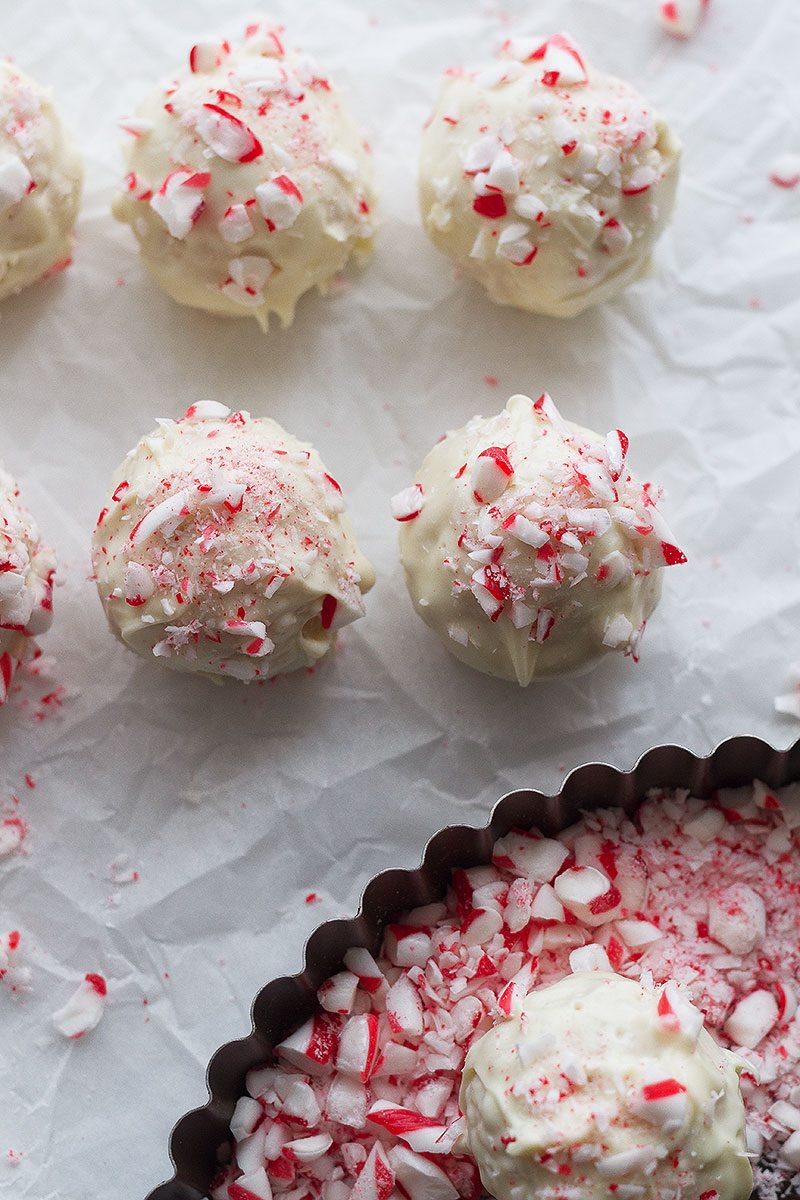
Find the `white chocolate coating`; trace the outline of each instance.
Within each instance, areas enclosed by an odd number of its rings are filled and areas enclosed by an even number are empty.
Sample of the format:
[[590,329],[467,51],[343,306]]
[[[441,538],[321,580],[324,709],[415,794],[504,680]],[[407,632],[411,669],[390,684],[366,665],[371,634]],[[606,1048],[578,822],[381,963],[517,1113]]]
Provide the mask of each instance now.
[[680,145],[666,124],[629,84],[586,66],[580,52],[563,33],[550,38],[514,39],[504,46],[500,59],[480,72],[449,71],[422,141],[419,182],[421,216],[430,239],[483,286],[494,301],[542,314],[567,318],[615,295],[648,271],[652,248],[671,218],[678,178]]
[[111,629],[126,646],[175,670],[254,681],[313,665],[334,647],[337,630],[364,615],[362,595],[375,581],[371,566],[358,550],[346,515],[339,485],[326,471],[316,451],[268,419],[254,419],[213,401],[193,405],[181,421],[164,420],[135,446],[116,473],[93,538],[93,560],[99,592]]
[[424,459],[413,488],[395,498],[393,508],[400,525],[400,548],[409,594],[418,613],[458,659],[479,670],[526,686],[532,679],[573,670],[612,650],[636,657],[643,628],[661,593],[661,566],[685,561],[656,506],[660,490],[637,480],[626,468],[627,437],[615,430],[606,439],[563,420],[547,395],[535,402],[519,394],[494,418],[476,417],[463,428],[447,434]]
[[460,1105],[466,1119],[465,1139],[477,1163],[485,1189],[498,1200],[609,1200],[616,1195],[631,1200],[748,1200],[754,1182],[745,1151],[744,1109],[737,1076],[744,1063],[718,1045],[702,1024],[702,1015],[683,999],[680,1022],[661,1012],[672,985],[660,994],[647,985],[609,973],[582,972],[528,995],[519,1014],[498,1024],[473,1045],[468,1053],[462,1079]]
[[138,240],[144,263],[165,291],[179,303],[230,316],[254,316],[266,330],[270,312],[278,315],[283,325],[291,324],[298,299],[312,287],[324,291],[354,253],[363,256],[371,249],[374,199],[370,153],[335,90],[310,58],[284,48],[281,28],[263,23],[249,26],[242,44],[202,43],[192,48],[187,66],[149,95],[133,118],[122,123],[133,137],[127,151],[126,190],[115,199],[114,215],[130,225]]
[[83,175],[82,159],[53,106],[49,93],[9,62],[0,62],[0,300],[18,292],[42,277],[69,265],[72,251],[72,232],[79,206]]
[[53,552],[43,544],[35,522],[20,500],[18,488],[5,470],[0,466],[0,706],[6,701],[13,676],[20,664],[30,657],[34,649],[34,637],[45,632],[50,626],[52,619],[52,585],[56,564]]

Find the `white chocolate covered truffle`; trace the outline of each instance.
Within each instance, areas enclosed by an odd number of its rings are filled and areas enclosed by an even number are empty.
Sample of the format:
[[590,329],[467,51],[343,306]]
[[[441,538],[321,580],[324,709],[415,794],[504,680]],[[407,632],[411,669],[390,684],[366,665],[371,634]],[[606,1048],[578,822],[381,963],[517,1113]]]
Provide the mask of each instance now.
[[313,665],[333,648],[337,630],[364,615],[362,594],[374,583],[373,569],[357,548],[345,511],[340,487],[312,447],[295,439],[271,419],[256,419],[212,401],[194,404],[180,421],[164,420],[131,451],[115,475],[93,537],[93,561],[99,593],[112,631],[132,650],[176,670],[253,682]]
[[718,1045],[703,1025],[703,1015],[670,983],[662,991],[608,972],[581,972],[528,995],[519,1014],[499,1023],[469,1049],[462,1078],[460,1105],[466,1119],[465,1140],[478,1166],[485,1189],[497,1200],[604,1200],[617,1196],[639,1200],[748,1200],[754,1181],[745,1148],[745,1115],[737,1075],[745,1063]]
[[436,107],[423,136],[419,179],[422,219],[432,241],[484,287],[494,301],[542,314],[567,318],[615,295],[648,271],[652,248],[670,220],[677,187],[680,146],[664,121],[629,84],[587,66],[581,53],[565,34],[547,38],[512,39],[504,45],[499,59],[481,71],[449,70]]
[[72,232],[79,206],[83,174],[82,158],[58,116],[48,92],[8,62],[0,62],[0,300],[69,265],[72,252]]
[[400,525],[400,548],[408,589],[418,614],[440,636],[454,656],[478,670],[527,686],[533,678],[576,669],[609,651],[621,651],[636,658],[643,629],[661,594],[661,567],[685,561],[656,506],[660,489],[636,479],[627,468],[628,437],[616,429],[605,438],[564,420],[547,394],[535,400],[516,394],[500,414],[488,420],[478,416],[461,429],[447,434],[427,455],[413,485],[392,500],[393,513]]
[[371,249],[374,199],[370,153],[334,88],[317,65],[305,55],[285,49],[281,27],[262,23],[249,26],[240,45],[218,40],[193,46],[187,66],[154,91],[124,126],[131,136],[125,191],[115,201],[113,213],[135,233],[145,265],[168,294],[182,304],[230,316],[254,316],[265,329],[271,312],[288,326],[299,298],[312,287],[323,293],[355,252],[362,255]]
[[19,666],[31,656],[35,648],[34,638],[48,629],[52,620],[52,586],[56,563],[53,552],[43,544],[35,522],[20,500],[19,491],[12,478],[0,466],[0,706],[6,701],[14,674]]

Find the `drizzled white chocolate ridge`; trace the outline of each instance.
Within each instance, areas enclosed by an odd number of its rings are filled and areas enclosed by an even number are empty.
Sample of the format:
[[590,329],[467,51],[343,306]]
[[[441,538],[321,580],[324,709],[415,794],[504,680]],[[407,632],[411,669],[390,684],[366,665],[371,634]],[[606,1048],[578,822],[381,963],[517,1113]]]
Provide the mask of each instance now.
[[661,490],[632,476],[627,465],[628,437],[615,429],[604,438],[564,420],[546,393],[535,400],[515,395],[496,418],[477,418],[441,440],[424,460],[414,485],[393,499],[393,512],[400,525],[400,548],[409,591],[417,612],[459,659],[478,669],[525,685],[536,677],[573,669],[611,650],[637,657],[643,629],[660,596],[661,567],[686,561],[656,505]]
[[362,595],[373,583],[373,570],[357,549],[344,508],[341,490],[312,447],[298,441],[269,419],[255,419],[213,401],[192,405],[180,421],[164,420],[132,450],[116,474],[93,536],[93,558],[98,588],[111,628],[129,648],[178,670],[253,681],[312,665],[332,649],[337,630],[364,614]]
[[187,66],[151,94],[133,117],[121,122],[131,139],[125,188],[114,204],[115,215],[133,228],[146,266],[169,295],[181,303],[227,315],[253,315],[265,329],[271,312],[289,325],[299,297],[314,286],[322,292],[354,253],[364,254],[372,247],[374,198],[369,150],[343,107],[332,84],[312,59],[285,47],[282,27],[258,21],[247,27],[241,44],[221,40],[198,43],[191,49]]

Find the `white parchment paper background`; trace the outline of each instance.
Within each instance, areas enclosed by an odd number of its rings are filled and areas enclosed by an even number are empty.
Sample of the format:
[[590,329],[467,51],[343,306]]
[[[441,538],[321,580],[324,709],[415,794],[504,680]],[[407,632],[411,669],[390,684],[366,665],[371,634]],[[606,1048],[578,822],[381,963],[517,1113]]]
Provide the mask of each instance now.
[[[87,184],[73,269],[0,309],[0,452],[61,558],[55,625],[44,646],[54,661],[48,682],[31,681],[0,716],[0,802],[16,794],[30,829],[25,854],[0,862],[0,930],[20,928],[33,991],[16,1000],[0,987],[0,1195],[19,1200],[139,1198],[168,1173],[167,1134],[175,1118],[204,1099],[203,1067],[218,1044],[247,1031],[250,999],[267,978],[300,967],[303,938],[322,919],[353,911],[366,878],[388,865],[412,865],[432,832],[451,821],[482,823],[502,792],[522,784],[555,790],[565,770],[597,757],[627,768],[650,745],[675,740],[705,753],[722,737],[750,731],[787,746],[798,729],[771,711],[792,659],[800,658],[800,384],[800,191],[779,191],[767,179],[777,153],[800,149],[800,10],[794,0],[713,0],[711,20],[691,44],[673,43],[657,30],[654,0],[511,0],[502,8],[472,0],[277,0],[271,8],[344,87],[375,148],[383,217],[375,262],[338,298],[306,298],[291,330],[262,336],[254,323],[221,321],[172,305],[141,271],[129,233],[111,220],[108,205],[121,168],[116,120],[207,31],[237,29],[248,13],[230,0],[0,0],[0,49],[52,87],[87,156]],[[666,512],[691,563],[667,573],[664,599],[647,632],[641,664],[611,660],[583,679],[519,691],[458,666],[413,615],[403,587],[388,503],[442,431],[500,407],[511,392],[548,389],[569,417],[602,430],[619,425],[631,435],[634,467],[668,486]],[[88,541],[111,469],[158,415],[176,415],[197,398],[212,398],[274,418],[316,445],[345,488],[360,540],[380,573],[365,620],[345,632],[337,659],[315,673],[249,691],[175,677],[131,658],[108,636],[88,573]],[[686,145],[676,222],[659,250],[658,274],[617,303],[564,324],[494,307],[428,246],[417,220],[414,177],[419,134],[445,65],[478,61],[509,32],[570,30],[593,61],[633,80],[670,116]],[[65,1043],[49,1028],[49,1014],[92,969],[109,977],[111,1001],[100,1028],[80,1043]],[[105,879],[108,864],[127,853],[141,880],[122,888]],[[68,694],[56,715],[37,721],[37,696],[60,685]],[[9,1147],[25,1155],[18,1168],[4,1163]]]

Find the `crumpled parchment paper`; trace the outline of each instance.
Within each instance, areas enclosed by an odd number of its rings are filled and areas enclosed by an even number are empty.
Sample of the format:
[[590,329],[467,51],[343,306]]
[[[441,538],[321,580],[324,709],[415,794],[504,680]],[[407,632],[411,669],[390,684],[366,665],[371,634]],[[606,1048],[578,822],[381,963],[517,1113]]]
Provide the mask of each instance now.
[[[788,746],[798,726],[772,709],[798,651],[800,509],[800,190],[778,190],[767,178],[777,154],[798,149],[800,8],[791,0],[713,0],[709,21],[690,43],[673,42],[658,29],[654,0],[510,0],[503,6],[468,1],[276,0],[271,8],[341,84],[374,145],[382,206],[377,257],[335,297],[304,299],[293,328],[264,337],[253,322],[226,322],[176,307],[144,275],[128,231],[114,224],[108,204],[122,169],[116,120],[206,32],[238,29],[248,14],[231,3],[142,0],[29,0],[2,8],[2,49],[54,90],[86,154],[87,183],[73,268],[0,309],[0,452],[61,559],[54,628],[44,641],[44,676],[27,679],[0,717],[0,801],[30,826],[22,852],[0,861],[0,931],[20,929],[19,961],[31,968],[31,992],[16,997],[0,982],[0,1196],[22,1200],[139,1198],[169,1173],[167,1134],[176,1117],[205,1099],[203,1067],[218,1044],[247,1031],[250,999],[267,978],[300,968],[303,938],[323,919],[353,911],[365,880],[389,865],[414,865],[428,836],[450,821],[483,823],[501,793],[521,784],[556,790],[566,769],[599,757],[626,768],[650,745],[676,740],[704,753],[725,736],[751,732]],[[518,690],[460,667],[414,616],[403,586],[388,503],[442,431],[500,407],[512,392],[549,390],[567,417],[602,430],[619,426],[631,436],[633,466],[667,485],[666,514],[691,561],[666,573],[664,598],[645,635],[641,664],[614,658],[579,679]],[[380,576],[365,619],[343,633],[339,657],[315,672],[251,691],[173,676],[130,656],[109,637],[88,574],[88,541],[111,469],[158,415],[176,415],[200,397],[270,415],[316,446],[345,489],[356,529]],[[564,324],[495,307],[427,244],[416,215],[415,170],[419,133],[446,65],[478,62],[509,32],[547,32],[567,28],[593,61],[636,82],[669,116],[686,143],[677,217],[658,254],[657,273],[618,302]],[[64,1042],[49,1022],[87,970],[105,974],[111,995],[103,1023],[82,1041]],[[140,873],[127,885],[107,878],[113,862]]]

